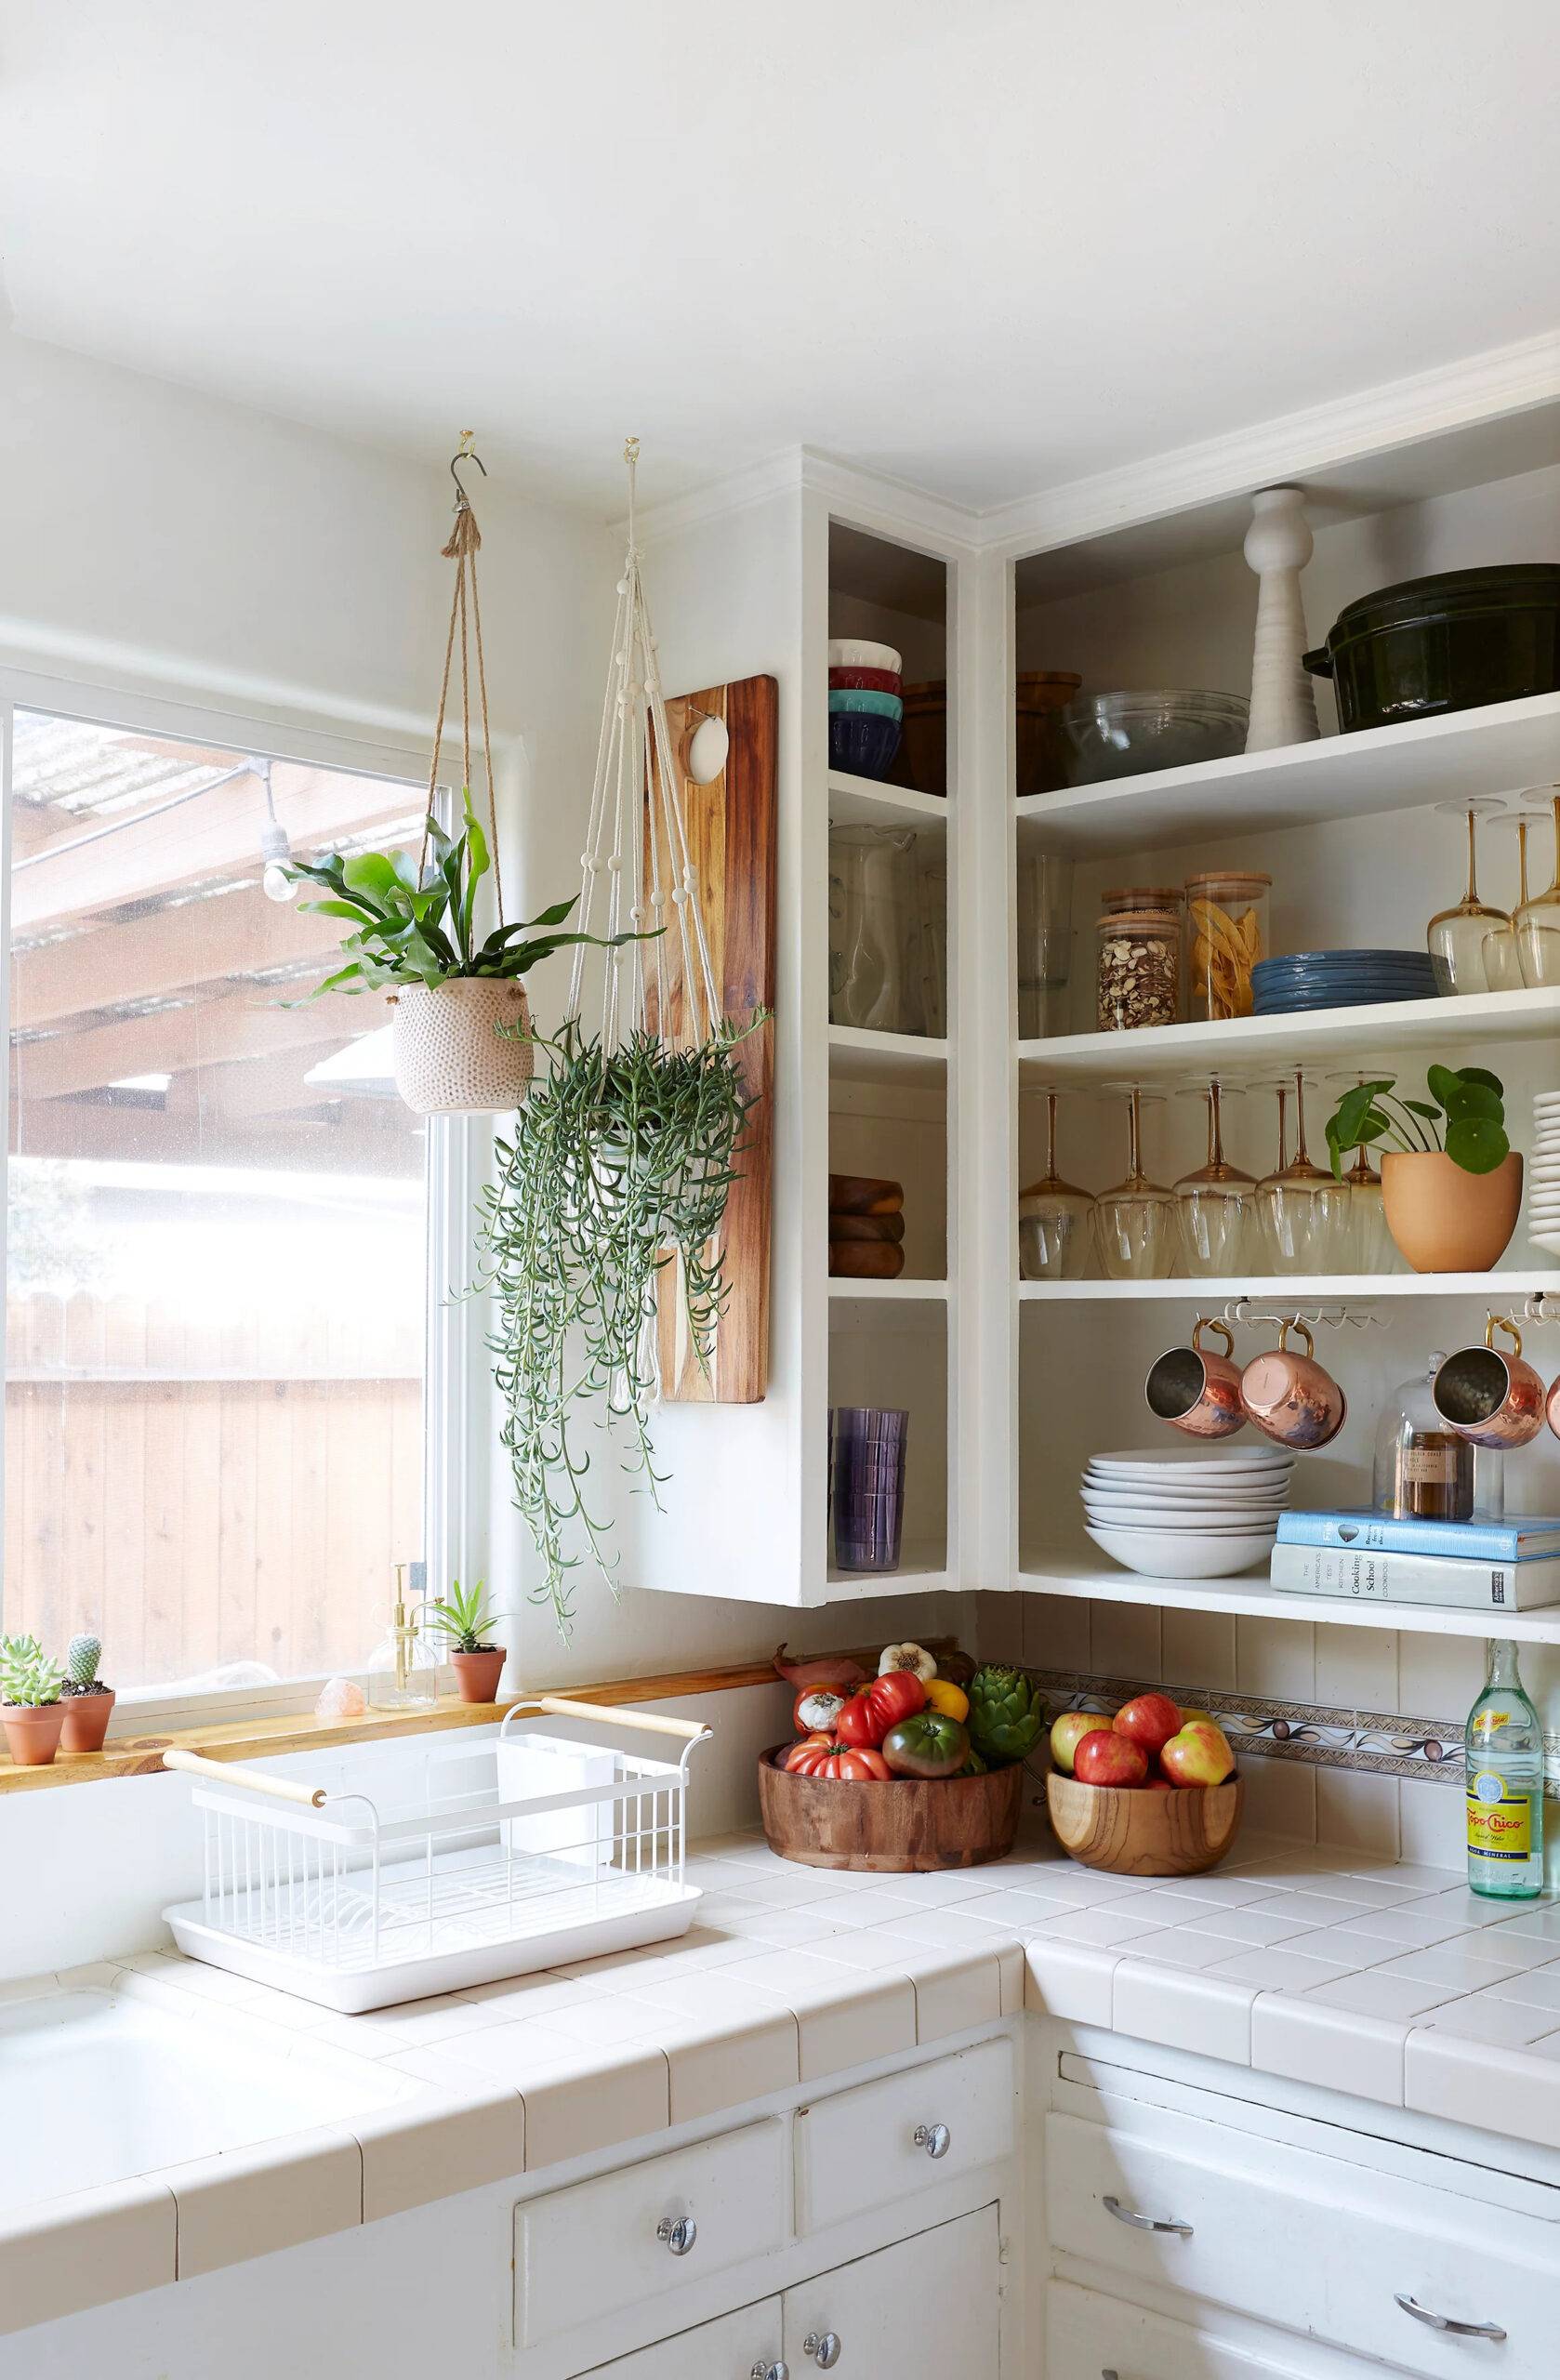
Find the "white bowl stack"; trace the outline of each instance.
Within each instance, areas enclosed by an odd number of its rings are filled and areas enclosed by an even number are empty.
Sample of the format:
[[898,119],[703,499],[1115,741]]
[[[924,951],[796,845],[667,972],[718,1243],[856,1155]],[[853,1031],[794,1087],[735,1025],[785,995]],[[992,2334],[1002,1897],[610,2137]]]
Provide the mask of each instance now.
[[1098,1454],[1091,1458],[1080,1481],[1087,1532],[1094,1543],[1128,1570],[1166,1578],[1198,1579],[1235,1575],[1266,1560],[1276,1540],[1278,1515],[1289,1501],[1294,1457],[1276,1446],[1234,1448],[1227,1443],[1210,1448],[1185,1446]]
[[1543,1091],[1534,1095],[1534,1130],[1532,1152],[1527,1170],[1528,1237],[1533,1246],[1560,1254],[1560,1091]]

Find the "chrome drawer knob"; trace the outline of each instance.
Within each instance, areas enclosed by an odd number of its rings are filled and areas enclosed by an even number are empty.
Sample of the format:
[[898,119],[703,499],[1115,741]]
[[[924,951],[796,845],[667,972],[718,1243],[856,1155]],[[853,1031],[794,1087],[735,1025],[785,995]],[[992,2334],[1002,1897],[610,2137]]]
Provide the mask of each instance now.
[[951,2135],[946,2124],[939,2123],[929,2126],[924,2123],[917,2126],[913,2135],[913,2145],[924,2149],[931,2159],[937,2160],[946,2155],[951,2144]]
[[668,2215],[662,2218],[657,2228],[656,2238],[667,2245],[671,2254],[680,2257],[687,2254],[694,2245],[698,2234],[695,2219],[691,2215],[675,2220]]
[[1504,2342],[1509,2334],[1499,2324],[1462,2320],[1440,2315],[1420,2305],[1410,2294],[1395,2294],[1395,2302],[1404,2311],[1421,2323],[1438,2332],[1451,2335],[1479,2338],[1497,2343]]
[[748,2380],[789,2380],[788,2366],[782,2360],[767,2364],[760,2357],[752,2367]]
[[1112,2195],[1105,2195],[1102,2201],[1105,2211],[1118,2221],[1131,2228],[1151,2233],[1169,2234],[1189,2239],[1193,2236],[1193,2226],[1176,2219],[1157,2218],[1138,2213],[1124,2206]]
[[811,2358],[819,2369],[828,2371],[839,2361],[841,2352],[841,2343],[838,2335],[831,2331],[826,2331],[822,2334],[809,2333],[803,2342],[803,2352]]

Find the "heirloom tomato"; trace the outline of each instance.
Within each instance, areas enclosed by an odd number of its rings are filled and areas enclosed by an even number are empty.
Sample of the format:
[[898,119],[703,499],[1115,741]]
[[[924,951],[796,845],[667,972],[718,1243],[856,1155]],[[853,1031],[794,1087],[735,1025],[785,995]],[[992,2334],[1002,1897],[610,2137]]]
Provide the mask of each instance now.
[[891,1727],[922,1709],[926,1701],[926,1686],[910,1672],[895,1671],[880,1676],[846,1700],[836,1719],[836,1731],[841,1741],[856,1746],[879,1747]]

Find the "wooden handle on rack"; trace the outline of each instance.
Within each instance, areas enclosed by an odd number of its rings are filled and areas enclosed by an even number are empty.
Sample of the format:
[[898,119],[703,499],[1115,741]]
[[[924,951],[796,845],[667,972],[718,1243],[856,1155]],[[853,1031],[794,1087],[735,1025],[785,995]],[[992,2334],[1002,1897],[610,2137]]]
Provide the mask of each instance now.
[[688,1740],[698,1740],[709,1732],[702,1723],[682,1721],[671,1717],[635,1711],[630,1706],[615,1707],[584,1702],[559,1696],[545,1695],[538,1698],[534,1707],[543,1712],[616,1726],[623,1728],[665,1733]]
[[247,1791],[318,1808],[327,1800],[326,1789],[276,1777],[250,1767],[246,1763],[220,1763],[175,1746],[163,1752],[163,1767],[195,1774],[231,1786],[237,1785]]

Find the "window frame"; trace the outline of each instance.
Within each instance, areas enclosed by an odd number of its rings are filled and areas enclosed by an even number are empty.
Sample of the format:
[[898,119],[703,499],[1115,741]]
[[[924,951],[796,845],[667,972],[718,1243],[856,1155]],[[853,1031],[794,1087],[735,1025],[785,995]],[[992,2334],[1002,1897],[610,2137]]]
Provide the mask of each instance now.
[[[471,1261],[470,1222],[490,1142],[480,1117],[430,1117],[426,1156],[423,1418],[423,1555],[431,1580],[477,1577],[483,1571],[483,1497],[472,1492],[470,1417],[474,1362],[482,1350],[469,1300],[446,1297],[443,1285],[465,1279]],[[330,723],[205,703],[196,694],[150,692],[56,677],[0,664],[0,1010],[10,1022],[13,720],[20,708],[284,760],[394,779],[420,790],[428,768],[428,739],[412,729],[370,731],[345,719]],[[311,1710],[325,1673],[261,1686],[178,1693],[161,1686],[120,1690],[112,1735],[169,1730],[211,1721],[282,1717]],[[0,1150],[0,1260],[8,1261],[8,1136]],[[365,1683],[370,1646],[364,1646],[361,1666],[339,1673]],[[0,1517],[5,1510],[5,1437],[0,1432]],[[0,1541],[0,1629],[4,1628],[4,1550]],[[394,1580],[386,1578],[385,1608],[387,1629]],[[495,774],[500,774],[499,739],[495,738]],[[4,1347],[5,1316],[0,1309],[0,1347]]]

